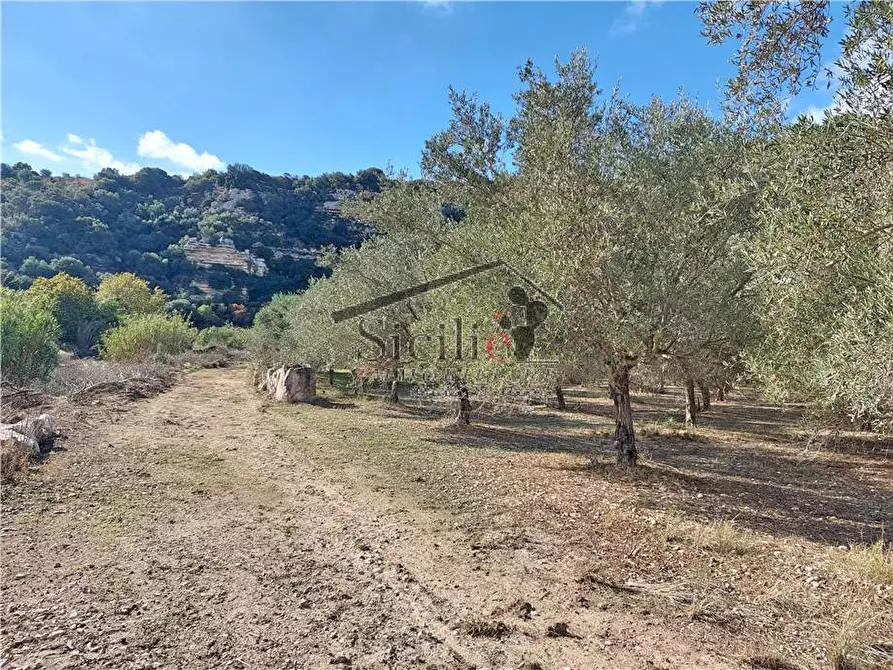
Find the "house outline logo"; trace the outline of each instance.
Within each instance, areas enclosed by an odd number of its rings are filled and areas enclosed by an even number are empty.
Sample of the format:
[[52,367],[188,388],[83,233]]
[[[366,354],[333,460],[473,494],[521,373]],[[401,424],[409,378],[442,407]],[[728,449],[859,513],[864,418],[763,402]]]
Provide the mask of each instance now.
[[355,304],[332,312],[331,316],[335,324],[359,317],[382,308],[402,302],[440,288],[501,268],[505,269],[527,287],[540,296],[542,300],[530,298],[524,286],[513,286],[507,291],[512,310],[524,313],[522,318],[512,318],[507,312],[498,312],[494,320],[503,331],[500,335],[491,335],[487,342],[486,352],[489,358],[497,362],[504,362],[504,358],[494,353],[497,341],[501,341],[507,350],[514,345],[516,359],[526,361],[535,344],[536,330],[545,322],[549,312],[548,303],[560,310],[564,309],[560,302],[541,288],[528,277],[503,261],[493,261],[478,265]]

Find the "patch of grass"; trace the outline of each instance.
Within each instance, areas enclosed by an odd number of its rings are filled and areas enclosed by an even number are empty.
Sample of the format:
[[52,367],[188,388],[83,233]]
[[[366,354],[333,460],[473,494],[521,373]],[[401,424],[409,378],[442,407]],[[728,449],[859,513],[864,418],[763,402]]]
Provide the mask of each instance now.
[[752,551],[755,545],[754,538],[747,532],[736,527],[731,520],[709,522],[708,524],[696,524],[693,534],[693,540],[696,547],[714,551],[718,553],[743,555]]
[[893,667],[893,642],[887,643],[864,644],[855,639],[840,637],[835,641],[830,650],[829,657],[829,664],[833,670],[881,670]]
[[756,541],[752,534],[739,528],[730,520],[713,521],[708,523],[701,523],[684,520],[676,511],[671,509],[667,516],[665,524],[661,531],[661,537],[664,543],[678,541],[689,542],[699,549],[713,551],[721,554],[732,555],[742,555],[752,552],[756,545]]
[[29,461],[29,449],[15,440],[4,440],[0,445],[0,478],[4,484],[10,484],[19,481],[27,472]]
[[[878,630],[878,624],[883,615],[872,612],[864,601],[859,601],[843,614],[837,629],[831,638],[828,648],[828,658],[830,667],[834,670],[879,670],[893,667],[893,640],[888,638],[889,628]],[[882,635],[887,639],[880,641],[876,639]]]
[[846,569],[862,580],[876,582],[886,585],[893,586],[893,548],[887,546],[882,536],[876,542],[869,546],[855,547],[846,552],[837,552],[838,556],[844,560]]
[[695,441],[704,440],[703,436],[691,429],[687,428],[682,424],[672,418],[668,418],[660,422],[645,422],[639,425],[636,429],[637,436],[642,438],[671,437],[691,441]]

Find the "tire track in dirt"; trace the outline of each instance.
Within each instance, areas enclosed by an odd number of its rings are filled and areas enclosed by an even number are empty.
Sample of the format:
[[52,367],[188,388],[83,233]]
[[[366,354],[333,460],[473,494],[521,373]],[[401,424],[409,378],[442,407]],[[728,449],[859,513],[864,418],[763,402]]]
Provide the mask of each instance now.
[[[577,668],[726,667],[718,655],[676,638],[675,631],[647,630],[632,616],[579,609],[568,574],[521,551],[492,563],[473,552],[470,539],[449,514],[424,510],[409,496],[376,491],[350,468],[335,469],[312,454],[332,446],[331,439],[305,423],[264,414],[264,401],[251,391],[243,370],[213,370],[188,374],[171,391],[118,412],[90,410],[82,427],[72,426],[72,438],[26,484],[4,492],[2,667],[231,668],[403,667],[462,668],[572,667]],[[545,637],[545,622],[522,619],[511,609],[516,600],[532,600],[555,621],[568,621],[577,637]],[[509,622],[508,630],[482,631],[500,637],[475,637],[455,622],[491,617]],[[636,637],[627,644],[606,643],[596,632],[619,622]]]

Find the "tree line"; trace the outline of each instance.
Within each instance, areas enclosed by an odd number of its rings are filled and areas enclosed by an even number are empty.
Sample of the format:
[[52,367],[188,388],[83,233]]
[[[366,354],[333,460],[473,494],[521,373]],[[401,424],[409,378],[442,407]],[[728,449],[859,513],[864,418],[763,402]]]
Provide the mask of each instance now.
[[[577,51],[550,74],[530,61],[520,68],[515,114],[505,119],[474,95],[450,89],[451,122],[423,146],[422,179],[396,178],[378,193],[355,196],[344,210],[378,232],[361,245],[326,257],[332,275],[314,280],[302,295],[279,295],[256,316],[252,348],[258,366],[300,360],[323,366],[357,366],[356,322],[333,322],[332,311],[469,267],[498,260],[521,271],[561,304],[536,333],[536,352],[560,361],[556,383],[607,381],[615,407],[617,458],[622,464],[635,464],[637,453],[630,392],[654,378],[675,380],[687,389],[687,421],[696,422],[695,386],[722,391],[743,378],[777,399],[813,400],[826,414],[861,428],[893,430],[893,115],[844,110],[818,123],[805,117],[789,124],[737,123],[731,115],[717,118],[688,96],[634,105],[616,89],[606,94],[597,86],[594,67],[585,52]],[[507,278],[477,277],[377,311],[391,334],[432,333],[457,313],[484,324],[506,306]],[[491,365],[488,373],[496,384],[510,368]]]

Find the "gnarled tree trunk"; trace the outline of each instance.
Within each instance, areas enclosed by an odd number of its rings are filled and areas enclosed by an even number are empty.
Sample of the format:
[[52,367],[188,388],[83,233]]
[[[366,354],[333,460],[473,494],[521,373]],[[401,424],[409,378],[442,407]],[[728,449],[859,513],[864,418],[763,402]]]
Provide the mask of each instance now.
[[709,385],[702,380],[698,380],[698,386],[701,398],[701,406],[703,411],[709,411],[711,408],[711,401],[710,390]]
[[390,402],[398,403],[399,401],[398,382],[396,378],[394,378],[391,383],[390,390],[388,398]]
[[564,395],[562,389],[560,385],[555,385],[555,392],[557,400],[557,408],[560,410],[566,410],[566,404]]
[[724,385],[720,385],[717,390],[717,399],[720,403],[721,402],[725,401],[725,390]]
[[695,384],[693,379],[687,378],[685,382],[686,395],[685,416],[685,423],[686,427],[696,427],[697,423],[697,400],[695,392]]
[[467,387],[461,387],[458,392],[459,405],[459,409],[457,417],[457,422],[468,425],[470,422],[471,406],[469,398],[469,393]]
[[609,385],[610,394],[614,403],[615,423],[615,437],[613,445],[617,452],[617,464],[624,466],[634,466],[637,462],[637,453],[631,406],[631,401],[629,383],[629,376],[630,366],[622,365],[614,370]]

